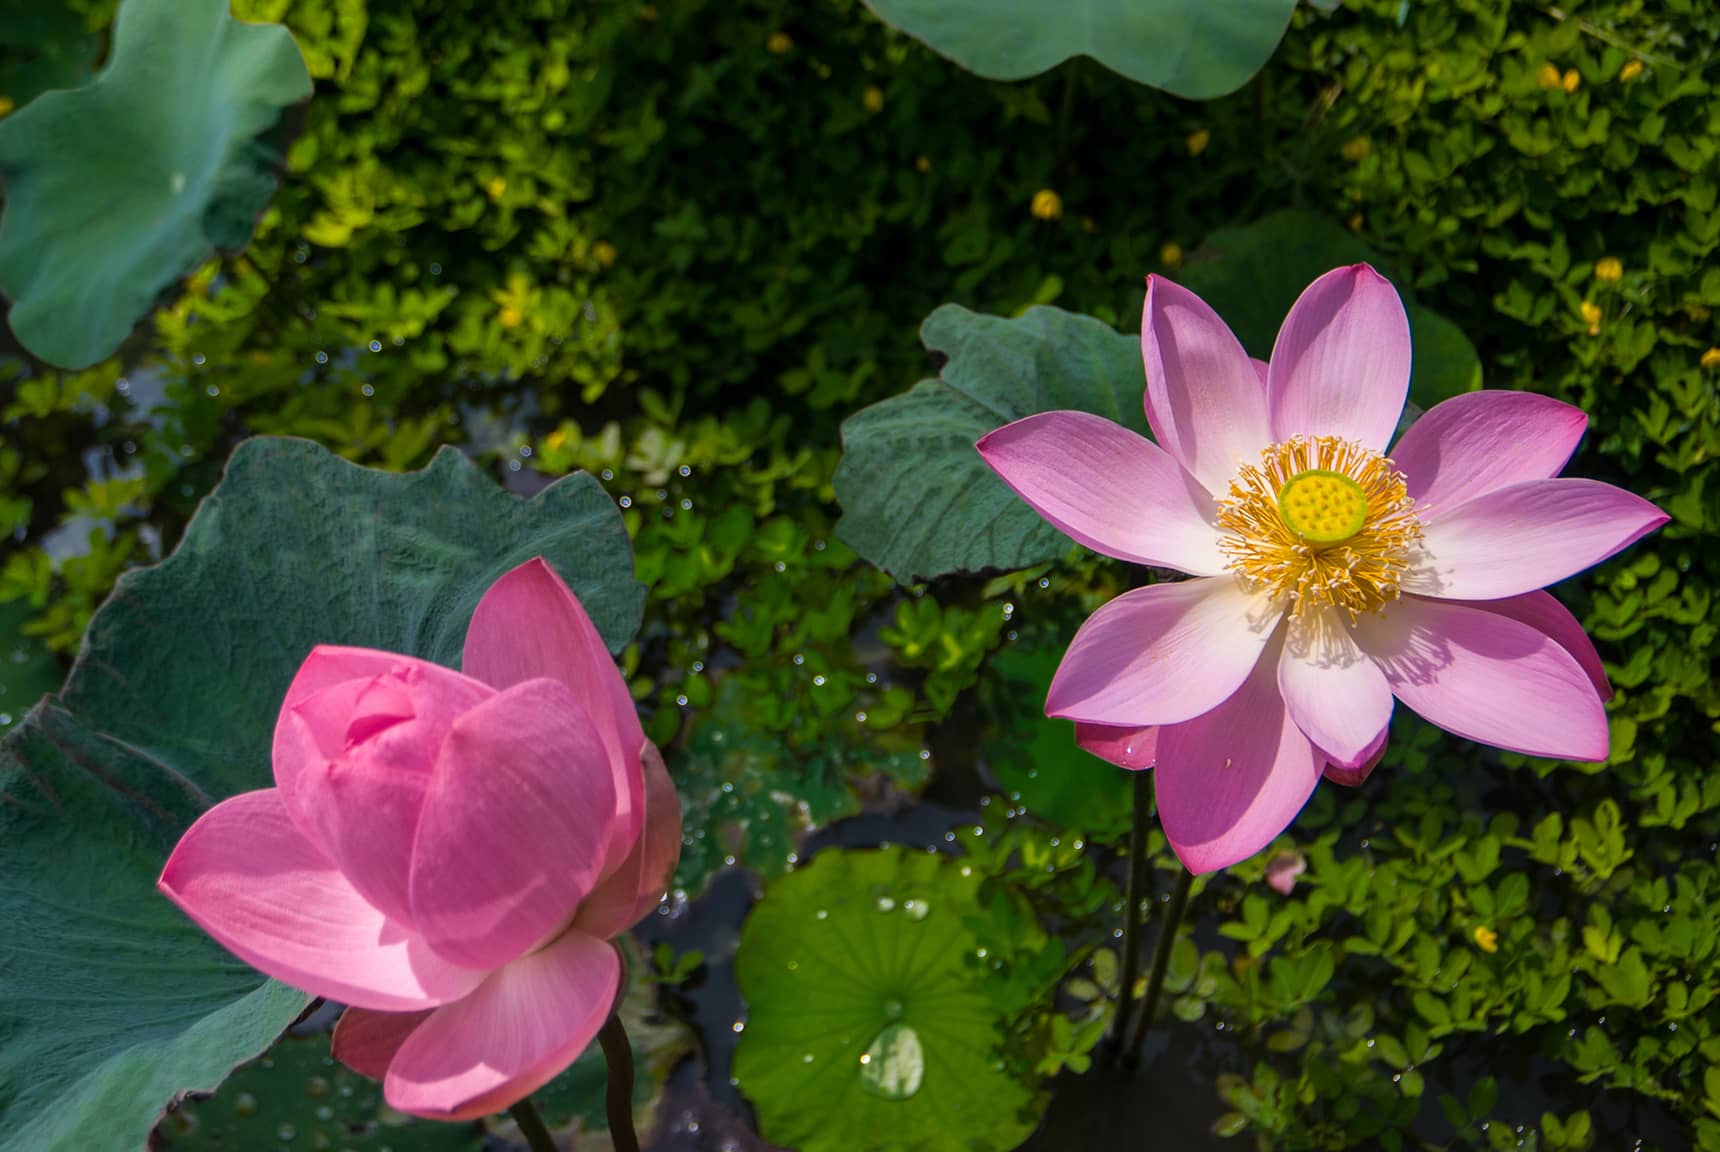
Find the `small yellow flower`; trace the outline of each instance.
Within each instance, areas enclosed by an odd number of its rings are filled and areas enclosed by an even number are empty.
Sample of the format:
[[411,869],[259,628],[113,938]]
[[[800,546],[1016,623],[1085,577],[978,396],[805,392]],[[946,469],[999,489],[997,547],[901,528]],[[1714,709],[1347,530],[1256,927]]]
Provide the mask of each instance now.
[[566,443],[567,437],[563,429],[557,428],[548,435],[545,439],[545,447],[551,450],[558,450]]
[[617,258],[617,251],[613,245],[606,241],[600,241],[592,246],[592,255],[599,265],[606,268],[612,266]]
[[1622,276],[1623,270],[1621,261],[1614,257],[1608,257],[1600,258],[1594,265],[1594,274],[1597,279],[1606,282],[1617,282]]
[[1360,232],[1363,228],[1365,224],[1365,216],[1361,213],[1356,213],[1350,217],[1347,223],[1351,231],[1356,232]]
[[1560,87],[1562,83],[1562,77],[1559,69],[1549,62],[1543,64],[1537,74],[1537,83],[1541,88],[1548,89]]
[[1047,221],[1052,221],[1061,217],[1063,205],[1060,196],[1052,190],[1042,189],[1035,194],[1031,203],[1031,213],[1036,218]]
[[1371,150],[1371,142],[1368,136],[1362,135],[1348,140],[1341,148],[1341,154],[1345,160],[1352,162],[1358,162],[1369,154]]
[[491,179],[486,186],[487,193],[492,201],[499,202],[506,191],[507,183],[505,178],[498,176]]
[[1638,59],[1633,59],[1623,64],[1618,77],[1621,82],[1629,82],[1640,76],[1644,69],[1642,61]]
[[1603,314],[1601,308],[1590,300],[1583,300],[1580,305],[1580,312],[1584,321],[1588,326],[1589,335],[1598,335]]
[[1562,79],[1562,86],[1567,93],[1574,93],[1580,85],[1581,80],[1580,76],[1576,70],[1572,69],[1565,72]]
[[868,112],[877,113],[883,109],[885,102],[884,94],[880,88],[874,85],[866,88],[863,94],[863,103]]
[[915,161],[915,167],[917,171],[923,174],[929,172],[932,166],[928,157],[922,154],[917,157]]
[[1474,930],[1473,937],[1476,944],[1482,951],[1495,954],[1498,950],[1498,936],[1497,932],[1485,926],[1478,925]]
[[1702,355],[1700,361],[1703,368],[1713,368],[1720,367],[1720,347],[1710,347]]
[[15,104],[11,98],[0,94],[0,117],[4,117],[14,110]]
[[1186,146],[1190,156],[1199,156],[1207,147],[1210,142],[1211,136],[1209,131],[1203,128],[1190,133],[1186,138]]
[[1179,268],[1183,261],[1184,253],[1180,246],[1174,242],[1168,242],[1162,246],[1160,253],[1160,261],[1166,267],[1173,270]]
[[767,50],[773,55],[785,55],[794,48],[794,41],[787,33],[779,30],[771,34],[767,41]]
[[499,311],[498,318],[503,327],[511,329],[518,326],[524,319],[519,309],[511,305],[506,305]]

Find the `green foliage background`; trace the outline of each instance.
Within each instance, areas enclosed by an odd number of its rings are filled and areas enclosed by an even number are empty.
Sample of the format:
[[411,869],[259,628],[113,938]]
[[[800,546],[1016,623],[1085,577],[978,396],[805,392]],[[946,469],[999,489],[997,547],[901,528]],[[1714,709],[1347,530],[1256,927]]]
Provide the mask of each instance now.
[[[1349,225],[1480,348],[1488,387],[1542,390],[1585,407],[1593,423],[1573,468],[1659,501],[1675,521],[1621,559],[1561,590],[1597,636],[1615,682],[1613,761],[1602,769],[1494,756],[1406,723],[1381,770],[1358,793],[1326,788],[1289,835],[1312,865],[1289,901],[1267,894],[1258,860],[1196,891],[1195,914],[1217,919],[1226,944],[1188,960],[1178,1012],[1233,1028],[1246,1074],[1221,1081],[1226,1130],[1258,1132],[1281,1148],[1416,1147],[1411,1117],[1433,1117],[1464,1146],[1514,1146],[1522,1124],[1548,1148],[1585,1147],[1587,1113],[1533,1115],[1474,1073],[1503,1053],[1553,1062],[1559,1084],[1651,1112],[1703,1149],[1720,1149],[1720,1010],[1713,1003],[1720,924],[1720,773],[1715,764],[1720,418],[1720,293],[1720,109],[1713,65],[1720,20],[1701,0],[1600,0],[1573,14],[1516,0],[1353,0],[1329,15],[1303,5],[1273,62],[1236,96],[1198,105],[1142,89],[1081,61],[1019,85],[977,81],[881,26],[854,0],[787,5],[761,0],[233,0],[236,14],[290,25],[318,84],[287,178],[247,254],[206,267],[109,362],[76,374],[0,360],[0,600],[31,606],[19,652],[71,652],[118,572],[168,549],[238,438],[257,431],[308,436],[363,464],[404,469],[457,442],[525,491],[575,466],[598,472],[623,504],[651,601],[628,664],[654,736],[696,748],[687,887],[730,857],[772,875],[792,858],[788,830],[917,788],[931,747],[941,774],[957,776],[976,749],[945,735],[978,713],[1016,722],[1039,703],[992,664],[1012,640],[1053,645],[1129,574],[1084,554],[1013,576],[902,590],[835,541],[833,478],[843,417],[928,375],[918,323],[944,301],[1002,315],[1045,302],[1134,328],[1144,274],[1198,260],[1205,234],[1293,204]],[[1071,826],[1060,796],[1057,825],[987,815],[991,836],[966,838],[974,857],[1048,913],[1084,916],[1095,938],[1069,944],[1069,970],[1102,988],[1106,905],[1074,835],[1118,836],[1114,807]],[[1024,1076],[1080,1065],[1080,1045],[1048,1015],[1013,1024]],[[112,4],[77,0],[73,9],[100,30]],[[1041,189],[1058,194],[1057,219],[1029,211]]]

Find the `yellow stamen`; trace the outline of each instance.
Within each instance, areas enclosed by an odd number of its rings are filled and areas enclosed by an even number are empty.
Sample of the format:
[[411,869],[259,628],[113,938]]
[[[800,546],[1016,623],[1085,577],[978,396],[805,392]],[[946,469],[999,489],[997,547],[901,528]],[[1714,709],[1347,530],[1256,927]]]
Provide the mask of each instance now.
[[1258,465],[1245,465],[1233,480],[1228,493],[1219,503],[1218,524],[1226,534],[1220,545],[1234,571],[1252,588],[1287,600],[1292,618],[1334,607],[1342,608],[1353,621],[1359,614],[1376,611],[1398,597],[1400,578],[1422,533],[1402,476],[1379,454],[1334,436],[1298,437],[1267,447]]

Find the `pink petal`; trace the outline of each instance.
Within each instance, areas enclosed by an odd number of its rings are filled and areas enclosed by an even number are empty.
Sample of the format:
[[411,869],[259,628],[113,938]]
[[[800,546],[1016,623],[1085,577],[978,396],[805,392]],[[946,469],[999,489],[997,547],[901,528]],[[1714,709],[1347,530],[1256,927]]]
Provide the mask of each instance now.
[[1366,780],[1382,759],[1388,742],[1389,728],[1382,728],[1354,764],[1350,765],[1335,763],[1331,754],[1321,749],[1316,750],[1327,762],[1323,772],[1325,778],[1346,787],[1356,787]]
[[[275,781],[291,805],[298,774],[305,762],[320,756],[287,722],[295,706],[305,699],[338,684],[352,682],[355,696],[359,686],[376,676],[384,674],[404,658],[396,654],[368,649],[319,645],[305,658],[288,689],[278,717],[272,755]],[[322,734],[323,743],[337,746],[345,741],[343,728],[339,731]]]
[[679,799],[659,749],[647,740],[642,753],[645,783],[645,827],[626,863],[582,901],[573,927],[603,940],[627,931],[658,906],[671,883],[679,858],[682,840],[682,811]]
[[1521,482],[1498,488],[1447,511],[1423,528],[1424,559],[1404,580],[1404,589],[1418,594],[1456,600],[1496,600],[1537,590],[1601,562],[1666,522],[1670,518],[1648,501],[1611,485],[1589,479],[1557,478]]
[[449,732],[424,800],[411,866],[410,895],[414,923],[441,955],[469,967],[489,969],[508,963],[570,921],[580,900],[596,885],[614,831],[615,795],[610,759],[595,728],[573,693],[559,680],[538,679],[516,685],[460,716]]
[[1355,646],[1347,627],[1335,611],[1329,611],[1306,627],[1293,624],[1277,670],[1277,682],[1290,716],[1305,736],[1342,767],[1355,767],[1389,721],[1395,702],[1383,672]]
[[1152,768],[1155,759],[1158,731],[1157,726],[1139,727],[1123,727],[1082,723],[1076,723],[1076,744],[1089,753],[1123,768],[1136,771]]
[[1518,620],[1549,636],[1574,657],[1590,679],[1602,701],[1609,701],[1613,694],[1603,663],[1592,641],[1575,616],[1551,594],[1544,591],[1536,591],[1508,599],[1474,602],[1473,606]]
[[1389,443],[1407,398],[1412,358],[1409,322],[1401,300],[1392,284],[1364,263],[1329,271],[1306,288],[1291,309],[1280,330],[1271,356],[1268,393],[1272,438],[1281,441],[1295,435],[1334,435],[1379,452]]
[[1236,693],[1212,711],[1186,723],[1165,726],[1160,732],[1155,777],[1157,802],[1164,831],[1179,859],[1195,874],[1221,869],[1258,853],[1287,828],[1311,795],[1321,776],[1321,757],[1289,717],[1276,687],[1277,645],[1273,646]]
[[521,958],[500,969],[473,994],[432,1014],[401,1046],[387,1069],[383,1092],[390,1106],[404,1112],[433,1119],[465,1120],[501,1111],[538,1089],[570,1065],[601,1030],[618,996],[621,972],[620,958],[610,944],[579,932],[568,932],[548,947]]
[[1254,369],[1260,386],[1264,391],[1269,378],[1269,362],[1260,359],[1250,358],[1250,364]]
[[521,565],[501,577],[486,592],[474,612],[465,641],[462,667],[465,673],[502,690],[537,677],[561,680],[585,707],[610,756],[614,777],[619,831],[603,869],[605,876],[619,867],[640,832],[644,787],[638,755],[644,737],[631,695],[601,637],[576,596],[541,556]]
[[1565,648],[1532,626],[1476,605],[1405,596],[1378,614],[1361,617],[1354,632],[1358,644],[1381,666],[1397,698],[1428,721],[1459,736],[1525,754],[1575,760],[1604,761],[1609,746],[1606,712],[1586,671]]
[[157,887],[221,944],[262,973],[315,995],[378,1010],[407,1011],[438,1005],[462,997],[481,982],[485,974],[456,967],[432,952],[422,939],[366,902],[334,865],[303,836],[289,816],[278,789],[267,789],[238,795],[209,810],[188,829],[168,859]]
[[382,674],[334,684],[285,708],[277,728],[276,746],[303,758],[287,807],[302,831],[335,863],[364,898],[395,921],[412,924],[408,882],[420,808],[443,741],[458,716],[496,693],[491,688],[449,669],[407,657],[400,657]]
[[350,1007],[341,1014],[333,1033],[331,1051],[334,1058],[360,1074],[377,1081],[384,1079],[389,1065],[401,1045],[434,1010],[414,1012],[380,1012]]
[[1390,454],[1424,523],[1474,497],[1516,482],[1556,477],[1574,451],[1588,422],[1582,410],[1545,396],[1519,391],[1478,391],[1451,397],[1426,412],[1404,433]]
[[1223,495],[1242,463],[1254,463],[1271,440],[1265,400],[1255,368],[1232,332],[1205,302],[1188,290],[1158,276],[1149,276],[1143,320],[1143,352],[1146,378],[1145,411],[1156,441],[1211,493]]
[[1214,523],[1216,508],[1211,497],[1169,454],[1145,438],[1105,418],[1078,411],[1053,411],[1030,416],[989,433],[975,445],[984,459],[1017,494],[1065,535],[1100,553],[1128,561],[1206,575],[1223,572],[1228,562],[1218,548],[1219,534]]
[[1135,727],[1174,723],[1202,715],[1230,696],[1250,673],[1281,617],[1281,610],[1263,597],[1245,590],[1237,579],[1226,576],[1136,588],[1101,606],[1077,631],[1053,679],[1046,703],[1047,715],[1089,723]]

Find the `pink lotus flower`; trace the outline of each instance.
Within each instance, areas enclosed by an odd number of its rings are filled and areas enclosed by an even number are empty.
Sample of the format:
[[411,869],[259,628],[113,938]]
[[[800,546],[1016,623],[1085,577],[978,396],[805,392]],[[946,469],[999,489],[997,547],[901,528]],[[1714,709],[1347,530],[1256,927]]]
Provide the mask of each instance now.
[[1469,739],[1532,755],[1604,761],[1608,750],[1606,677],[1594,648],[1573,616],[1541,588],[1604,560],[1668,519],[1649,502],[1599,481],[1557,477],[1587,425],[1581,410],[1535,394],[1492,390],[1458,396],[1432,408],[1383,455],[1406,400],[1412,358],[1407,316],[1393,287],[1366,264],[1326,273],[1301,294],[1279,331],[1270,365],[1251,360],[1224,322],[1195,294],[1159,277],[1149,278],[1143,329],[1147,416],[1158,444],[1098,416],[1072,411],[1041,413],[1000,428],[977,443],[988,464],[1039,513],[1074,540],[1113,558],[1184,571],[1197,579],[1133,589],[1098,609],[1075,636],[1048,691],[1047,714],[1075,720],[1083,746],[1130,769],[1153,767],[1164,831],[1184,864],[1198,874],[1254,855],[1289,825],[1323,775],[1358,784],[1382,754],[1395,697],[1432,723]]
[[460,673],[407,656],[357,648],[319,647],[308,656],[286,694],[273,739],[274,788],[238,795],[209,810],[186,832],[165,865],[159,888],[220,943],[264,973],[310,993],[349,1004],[333,1038],[336,1057],[383,1082],[387,1101],[401,1111],[438,1119],[466,1119],[507,1108],[564,1070],[599,1032],[618,998],[623,967],[611,940],[657,905],[679,858],[681,808],[660,756],[644,737],[624,682],[579,601],[541,558],[506,573],[486,592],[470,621]]

